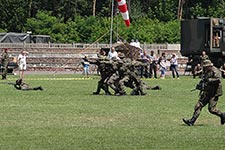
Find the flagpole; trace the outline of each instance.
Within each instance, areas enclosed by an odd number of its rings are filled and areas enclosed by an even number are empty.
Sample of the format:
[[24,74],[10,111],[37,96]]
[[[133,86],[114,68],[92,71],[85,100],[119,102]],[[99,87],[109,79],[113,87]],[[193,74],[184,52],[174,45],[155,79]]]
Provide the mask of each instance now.
[[112,47],[112,41],[113,37],[112,33],[113,35],[113,19],[114,5],[114,0],[112,0],[111,9],[111,20],[110,33],[110,51]]

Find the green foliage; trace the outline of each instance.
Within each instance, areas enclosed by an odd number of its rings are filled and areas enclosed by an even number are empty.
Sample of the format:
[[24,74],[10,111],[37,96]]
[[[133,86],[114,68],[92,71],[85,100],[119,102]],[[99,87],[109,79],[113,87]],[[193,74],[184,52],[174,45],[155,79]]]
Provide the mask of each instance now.
[[179,38],[180,36],[180,22],[176,20],[172,21],[171,21],[163,24],[162,21],[159,25],[157,29],[159,30],[156,31],[158,36],[156,39],[155,43],[179,43],[177,42],[181,39]]
[[92,16],[90,17],[86,17],[82,19],[83,20],[79,22],[78,25],[79,26],[78,29],[79,34],[82,40],[81,42],[87,43],[92,42],[93,42],[100,36],[105,32],[100,30],[103,30],[99,27],[101,27],[100,21],[99,19]]
[[[36,18],[32,18],[27,20],[26,29],[31,31],[35,34],[46,34],[51,35],[53,42],[70,42],[93,43],[91,42],[107,43],[109,42],[110,18],[92,17],[94,16],[86,17],[77,16],[74,21],[70,20],[65,23],[57,18],[51,15],[51,13],[45,12],[37,12]],[[179,40],[179,23],[176,21],[174,21],[163,23],[156,19],[151,20],[146,17],[140,17],[136,19],[132,19],[131,25],[130,29],[126,27],[122,18],[120,14],[114,18],[114,30],[113,28],[114,34],[114,42],[116,42],[116,32],[117,30],[121,39],[129,41],[132,39],[137,39],[141,42],[155,43],[160,42],[177,43]]]
[[173,1],[157,0],[153,0],[151,3],[147,12],[149,18],[156,19],[163,21],[168,21],[176,19],[177,9],[178,3],[177,1]]
[[[8,32],[22,32],[31,31],[35,34],[47,34],[51,36],[52,42],[63,42],[67,43],[78,42],[91,43],[96,41],[104,43],[109,43],[109,34],[111,10],[111,0],[96,0],[95,17],[92,16],[93,12],[94,0],[60,0],[56,2],[55,0],[7,0],[0,0],[0,29]],[[135,38],[142,42],[151,43],[179,43],[180,37],[179,28],[180,30],[180,24],[176,20],[178,1],[170,0],[127,0],[127,3],[131,20],[131,24],[130,28],[126,28],[122,19],[121,15],[116,13],[117,9],[117,4],[115,0],[114,7],[114,28],[113,41],[116,42],[116,32],[118,31],[120,38],[129,41]],[[218,0],[207,1],[201,0],[194,1],[185,1],[183,12],[183,16],[190,18],[195,16],[214,17],[224,17],[225,13],[225,5],[224,1]]]
[[202,9],[202,4],[200,3],[195,6],[191,8],[190,9],[191,12],[193,12],[192,15],[197,17],[204,16],[205,16],[205,15],[207,12],[207,10],[203,8]]
[[7,30],[11,32],[21,32],[23,29],[24,25],[26,22],[28,15],[27,9],[28,7],[27,2],[23,0],[0,0],[0,11],[1,9],[0,18],[0,28]]
[[0,32],[7,32],[5,30],[0,28]]

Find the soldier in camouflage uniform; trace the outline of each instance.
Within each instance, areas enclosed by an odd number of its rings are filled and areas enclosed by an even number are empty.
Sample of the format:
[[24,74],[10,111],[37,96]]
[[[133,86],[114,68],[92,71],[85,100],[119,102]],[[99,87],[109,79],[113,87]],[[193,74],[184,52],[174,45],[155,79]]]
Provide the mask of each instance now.
[[22,79],[18,79],[17,81],[16,79],[16,84],[13,86],[18,90],[26,91],[33,90],[39,90],[43,91],[43,88],[41,86],[37,87],[31,87],[26,83],[24,83]]
[[139,61],[137,61],[133,60],[131,63],[129,75],[132,82],[133,80],[134,84],[135,87],[131,93],[131,95],[146,95],[146,93],[144,91],[144,83],[140,78],[138,75],[137,68],[141,66],[146,65],[146,64]]
[[202,66],[203,61],[208,60],[209,60],[209,56],[207,55],[205,51],[202,51],[202,53],[200,57],[200,61]]
[[125,87],[129,87],[133,89],[134,87],[134,86],[130,78],[130,74],[129,76],[130,72],[129,67],[130,63],[128,62],[131,62],[126,60],[128,59],[124,59],[124,58],[120,56],[121,60],[119,61],[118,62],[118,67],[119,65],[118,70],[119,77],[118,84],[118,94],[116,95],[126,95]]
[[111,93],[109,91],[108,86],[109,85],[105,84],[106,79],[110,76],[110,67],[107,62],[108,61],[105,56],[99,56],[99,58],[95,61],[90,61],[90,64],[94,64],[98,66],[98,69],[100,73],[100,81],[99,79],[98,84],[96,92],[93,92],[94,95],[96,95],[100,94],[101,89],[103,89],[105,91],[105,95],[111,95]]
[[133,61],[132,62],[130,58],[125,58],[125,54],[123,53],[119,53],[118,57],[121,59],[115,58],[115,57],[110,60],[109,60],[105,58],[100,58],[96,61],[90,61],[91,64],[93,64],[97,65],[100,69],[101,78],[99,82],[98,81],[98,86],[97,91],[92,94],[99,94],[101,89],[105,90],[106,95],[111,95],[109,91],[108,87],[110,87],[114,90],[114,94],[118,96],[122,95],[126,95],[125,87],[128,87],[132,89],[131,95],[143,95],[147,94],[143,91],[146,89],[152,89],[152,90],[161,88],[158,86],[153,88],[149,87],[139,78],[137,70],[141,65],[146,65],[140,61]]
[[223,113],[219,110],[216,107],[219,98],[222,94],[221,73],[220,72],[216,67],[214,67],[210,60],[206,60],[204,61],[203,62],[203,75],[204,75],[201,83],[203,83],[202,90],[201,88],[200,98],[195,106],[194,112],[192,118],[187,120],[188,119],[183,119],[183,122],[189,126],[195,125],[194,124],[195,122],[199,116],[202,109],[202,108],[208,104],[208,108],[209,112],[219,117],[220,117],[222,126],[225,122],[225,113]]
[[5,48],[2,53],[1,56],[1,64],[2,76],[2,80],[6,80],[7,72],[8,65],[9,59],[8,50],[9,49]]
[[110,76],[109,76],[107,81],[106,82],[107,85],[113,89],[115,93],[113,94],[118,95],[119,91],[118,86],[118,82],[120,77],[119,76],[118,70],[119,64],[117,58],[113,58],[113,59],[109,61],[110,62],[107,64],[111,66],[110,71]]

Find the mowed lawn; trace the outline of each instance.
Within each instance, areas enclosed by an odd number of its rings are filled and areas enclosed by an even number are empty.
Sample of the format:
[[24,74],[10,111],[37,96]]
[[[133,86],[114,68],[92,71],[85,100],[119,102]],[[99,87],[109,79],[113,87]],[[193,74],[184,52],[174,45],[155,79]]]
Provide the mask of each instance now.
[[[91,95],[96,89],[98,80],[96,76],[94,78],[82,80],[78,75],[26,75],[26,82],[33,86],[43,85],[45,91],[18,91],[11,85],[3,84],[7,82],[14,82],[18,76],[9,76],[9,81],[0,81],[0,150],[103,150],[108,149],[123,150],[144,149],[148,150],[153,149],[168,149],[173,150],[178,149],[182,150],[186,149],[195,150],[218,150],[225,149],[225,126],[220,125],[220,120],[218,117],[211,115],[205,106],[195,126],[190,127],[183,124],[182,118],[191,118],[194,107],[198,99],[198,91],[190,92],[200,80],[185,76],[174,80],[169,77],[164,80],[157,79],[143,80],[150,85],[160,85],[163,89],[159,91],[147,91],[147,96],[105,96],[102,91],[101,95]],[[220,110],[225,111],[225,95],[220,98],[217,106]],[[223,79],[223,87],[225,87],[225,82]],[[128,93],[131,90],[127,89]]]

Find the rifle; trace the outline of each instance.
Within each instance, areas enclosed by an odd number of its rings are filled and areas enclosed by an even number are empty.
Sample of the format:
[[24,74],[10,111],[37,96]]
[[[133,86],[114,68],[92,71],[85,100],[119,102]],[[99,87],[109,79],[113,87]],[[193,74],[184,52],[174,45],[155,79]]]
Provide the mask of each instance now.
[[200,82],[196,85],[195,89],[190,90],[192,91],[199,90],[201,91],[204,91],[205,89],[205,84],[204,80],[200,80]]

